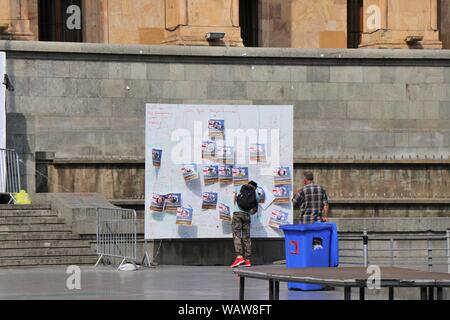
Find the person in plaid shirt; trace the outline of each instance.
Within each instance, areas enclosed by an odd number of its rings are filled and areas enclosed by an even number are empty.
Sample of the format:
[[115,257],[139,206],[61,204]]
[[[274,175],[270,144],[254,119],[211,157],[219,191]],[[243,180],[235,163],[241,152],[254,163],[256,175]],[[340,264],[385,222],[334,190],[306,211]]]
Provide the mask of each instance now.
[[314,183],[314,174],[310,171],[304,171],[304,182],[305,186],[302,188],[297,190],[292,200],[294,205],[299,207],[301,215],[300,218],[300,223],[304,224],[319,223],[328,221],[329,206],[328,202],[329,200],[325,190],[323,187]]

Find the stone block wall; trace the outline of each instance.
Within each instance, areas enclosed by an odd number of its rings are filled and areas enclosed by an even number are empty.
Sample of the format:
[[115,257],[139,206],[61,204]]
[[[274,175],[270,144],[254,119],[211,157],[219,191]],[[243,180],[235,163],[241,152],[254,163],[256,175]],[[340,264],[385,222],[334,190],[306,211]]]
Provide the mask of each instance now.
[[23,160],[23,180],[28,191],[35,192],[36,170],[36,152],[52,152],[49,191],[104,191],[111,198],[139,199],[143,195],[144,115],[145,103],[264,104],[291,104],[295,106],[294,123],[295,179],[297,186],[301,180],[301,170],[312,167],[318,174],[319,181],[329,188],[335,199],[374,199],[387,198],[391,201],[403,198],[420,198],[438,201],[450,197],[448,177],[450,158],[450,60],[448,51],[354,50],[333,50],[225,48],[154,46],[124,46],[19,42],[2,41],[0,49],[7,52],[7,72],[16,90],[7,94],[7,145],[19,152]]

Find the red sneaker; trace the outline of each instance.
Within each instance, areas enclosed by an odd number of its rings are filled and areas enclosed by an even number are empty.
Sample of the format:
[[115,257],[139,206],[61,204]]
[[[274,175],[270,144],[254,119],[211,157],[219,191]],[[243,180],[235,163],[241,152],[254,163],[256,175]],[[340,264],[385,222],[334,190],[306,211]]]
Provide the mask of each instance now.
[[251,267],[251,263],[249,259],[246,259],[245,262],[244,267]]
[[244,258],[240,257],[238,257],[238,259],[237,257],[233,263],[232,262],[231,268],[234,268],[239,266],[240,265],[244,264],[245,262]]

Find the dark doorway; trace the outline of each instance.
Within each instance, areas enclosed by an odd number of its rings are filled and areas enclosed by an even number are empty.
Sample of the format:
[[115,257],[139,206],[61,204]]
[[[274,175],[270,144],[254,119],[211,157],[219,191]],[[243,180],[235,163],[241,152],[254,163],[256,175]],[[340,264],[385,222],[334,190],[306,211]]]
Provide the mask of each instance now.
[[241,33],[241,37],[243,41],[244,46],[249,47],[258,47],[258,33],[259,29],[258,4],[259,0],[239,0],[239,9]]
[[363,0],[347,0],[347,48],[358,48],[361,41],[361,37],[363,30]]
[[82,42],[82,24],[81,26],[82,19],[81,14],[79,18],[80,24],[80,28],[68,27],[67,21],[73,16],[72,12],[67,13],[68,8],[74,5],[79,7],[82,14],[82,0],[38,0],[38,10],[39,32],[39,41],[51,41],[74,42]]

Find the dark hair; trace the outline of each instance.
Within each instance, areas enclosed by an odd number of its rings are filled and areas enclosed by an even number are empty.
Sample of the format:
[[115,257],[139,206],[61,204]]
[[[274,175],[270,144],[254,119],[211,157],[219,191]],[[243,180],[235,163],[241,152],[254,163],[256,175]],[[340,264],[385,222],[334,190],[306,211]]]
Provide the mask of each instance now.
[[258,186],[256,182],[252,181],[251,181],[249,182],[248,183],[248,184],[253,186],[255,188],[259,187]]
[[314,177],[313,172],[309,171],[305,171],[304,174],[304,178],[308,180],[313,181],[314,179]]

